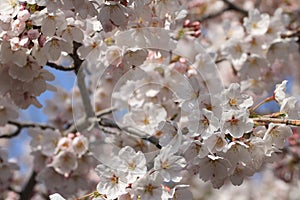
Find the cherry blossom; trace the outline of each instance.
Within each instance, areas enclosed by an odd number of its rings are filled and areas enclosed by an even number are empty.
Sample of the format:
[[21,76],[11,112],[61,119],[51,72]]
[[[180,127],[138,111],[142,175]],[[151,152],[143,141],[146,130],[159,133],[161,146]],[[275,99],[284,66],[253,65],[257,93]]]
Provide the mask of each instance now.
[[261,35],[267,32],[270,21],[270,18],[268,14],[260,14],[260,12],[256,9],[253,10],[249,12],[249,17],[244,19],[244,25],[249,33],[253,35]]
[[234,137],[238,137],[236,138],[242,137],[245,132],[251,131],[252,127],[253,127],[253,123],[250,119],[245,116],[245,111],[241,110],[242,111],[233,111],[225,112],[223,115],[223,116],[222,120],[224,124],[223,125],[222,130],[228,133]]
[[[276,198],[283,199],[296,199],[299,186],[299,107],[298,103],[299,85],[299,7],[296,0],[285,2],[221,0],[217,1],[183,0],[174,1],[128,0],[55,0],[49,1],[23,0],[2,0],[0,12],[0,143],[4,148],[0,148],[0,199],[52,199],[56,200],[73,199],[165,200],[170,199],[245,199],[249,197],[260,199]],[[35,113],[32,122],[27,114],[32,105],[45,112],[42,116]],[[67,74],[77,77],[73,87],[69,89],[65,83]],[[61,76],[57,82],[50,83]],[[231,185],[238,186],[233,190]]]
[[179,171],[185,167],[186,163],[185,159],[183,157],[174,155],[171,153],[169,153],[173,151],[169,146],[167,147],[162,148],[160,155],[157,156],[154,161],[154,169],[159,171],[161,175],[164,179],[166,181],[172,181],[176,182],[180,181],[181,177],[180,176]]
[[99,193],[106,194],[108,198],[113,199],[118,197],[118,196],[126,193],[127,181],[127,180],[124,173],[119,171],[117,171],[107,168],[103,165],[98,165],[96,169],[97,172],[100,178],[100,181],[97,186],[97,190]]
[[146,175],[133,184],[133,186],[134,192],[137,198],[144,199],[154,200],[155,199],[160,199],[163,192],[161,184],[162,180],[162,177],[157,173],[153,173],[155,174],[147,175]]

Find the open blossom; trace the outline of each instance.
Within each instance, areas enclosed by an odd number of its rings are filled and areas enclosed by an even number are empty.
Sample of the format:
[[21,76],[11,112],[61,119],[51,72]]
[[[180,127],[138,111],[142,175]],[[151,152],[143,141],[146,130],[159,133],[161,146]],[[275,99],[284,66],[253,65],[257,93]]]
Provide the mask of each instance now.
[[293,134],[291,128],[287,126],[280,124],[276,124],[270,123],[268,129],[266,132],[263,138],[263,139],[269,147],[270,146],[274,147],[278,149],[282,149],[284,147],[286,139]]
[[44,9],[38,12],[36,12],[31,16],[34,25],[41,26],[41,32],[46,36],[54,36],[55,32],[56,32],[56,28],[61,28],[66,27],[66,21],[64,13],[62,11],[58,10],[54,13],[47,13],[47,8]]
[[109,66],[109,64],[116,65],[117,65],[121,63],[122,59],[122,51],[119,47],[115,46],[110,46],[112,47],[108,47],[106,53],[106,59]]
[[97,186],[97,191],[101,194],[106,194],[106,196],[110,199],[114,199],[118,197],[118,196],[126,193],[127,181],[126,176],[125,178],[125,173],[120,171],[111,169],[108,167],[104,165],[98,165],[96,169],[96,171],[99,177],[100,177],[100,181]]
[[18,0],[2,0],[1,3],[0,11],[1,15],[12,15],[13,17],[16,16],[19,9],[19,4]]
[[136,180],[138,177],[142,177],[146,174],[147,170],[146,165],[146,159],[144,155],[141,151],[137,152],[132,148],[128,146],[126,146],[119,151],[119,158],[123,161],[121,165],[117,167],[119,168],[117,169],[124,170],[127,174],[127,176],[126,177],[129,183],[136,181]]
[[274,91],[274,96],[276,101],[281,104],[286,97],[286,85],[288,81],[287,80],[283,80],[281,84],[276,84],[276,89]]
[[101,6],[100,10],[100,14],[99,12],[98,18],[100,21],[105,32],[108,32],[113,30],[114,26],[118,27],[125,28],[128,22],[127,17],[128,16],[126,7],[125,7],[121,4],[117,2],[111,1],[107,1]]
[[199,159],[198,163],[200,170],[199,176],[202,180],[206,181],[210,180],[214,187],[216,188],[220,188],[224,183],[225,179],[228,175],[231,168],[231,165],[228,160],[227,160],[222,157],[210,155],[206,157],[201,159]]
[[232,136],[236,138],[239,138],[243,136],[243,134],[247,132],[252,130],[253,126],[253,122],[248,117],[248,113],[242,110],[237,111],[231,110],[233,111],[224,112],[222,117],[222,121],[223,123],[222,130],[226,133],[228,133]]
[[260,12],[256,9],[249,11],[249,16],[248,18],[244,18],[244,25],[246,28],[248,33],[249,33],[252,35],[262,35],[267,32],[270,21],[270,16],[267,14],[260,14]]
[[50,129],[45,129],[47,130],[43,130],[40,134],[42,135],[41,145],[41,149],[42,153],[43,154],[47,156],[53,156],[55,154],[58,142],[61,137],[61,133],[60,135],[59,131],[55,131]]
[[71,139],[68,137],[64,137],[60,138],[57,144],[57,151],[61,151],[61,150],[65,151],[69,150],[70,151],[74,150],[72,148],[72,139]]
[[24,10],[19,11],[17,15],[17,18],[22,21],[26,21],[30,18],[30,14],[28,10],[24,9]]
[[57,172],[63,175],[68,175],[71,171],[76,169],[78,165],[77,158],[74,152],[68,151],[60,151],[58,154],[53,157],[53,162],[48,166],[52,166],[55,170]]
[[62,50],[63,51],[69,53],[73,52],[72,51],[72,45],[68,43],[68,42],[61,38],[57,37],[52,37],[47,40],[43,48],[43,51],[46,52],[47,52],[47,58],[52,61],[54,61],[58,60],[61,55]]
[[141,178],[133,184],[133,188],[136,198],[151,200],[155,200],[160,199],[163,193],[161,182],[162,184],[162,177],[157,173],[153,173],[149,175],[148,174]]
[[12,31],[13,31],[15,35],[19,35],[20,34],[25,30],[26,24],[25,22],[19,19],[15,19],[17,20],[13,21],[12,26]]
[[289,118],[292,119],[299,119],[300,115],[298,108],[297,100],[296,97],[288,97],[283,100],[280,108],[280,112],[285,113],[286,113]]
[[180,171],[185,167],[186,163],[184,157],[180,156],[174,155],[172,148],[172,146],[168,146],[163,148],[162,148],[159,155],[155,158],[154,163],[154,169],[159,171],[161,175],[164,179],[166,181],[172,181],[176,182],[180,181],[182,177],[181,178]]
[[189,128],[189,135],[191,136],[195,136],[199,135],[203,138],[205,139],[218,130],[220,124],[218,118],[215,116],[214,116],[213,112],[206,109],[202,109],[202,111],[194,113],[193,112],[190,118],[189,116],[189,122],[187,127]]
[[251,96],[244,94],[241,93],[241,89],[239,84],[237,83],[232,83],[229,87],[229,88],[223,91],[222,96],[222,102],[223,108],[227,110],[228,109],[238,110],[244,108],[248,108],[253,105],[253,100]]
[[57,32],[58,35],[61,35],[62,38],[69,42],[73,42],[74,41],[78,42],[82,42],[84,38],[84,34],[82,30],[80,28],[80,22],[72,20],[74,19],[72,18],[67,18],[67,20],[68,24],[66,28],[60,26]]
[[135,108],[130,111],[124,118],[126,122],[135,126],[139,129],[145,131],[147,131],[150,135],[154,133],[157,126],[161,121],[165,121],[166,119],[167,114],[164,108],[160,105],[155,104],[151,103],[147,103],[141,108]]
[[80,135],[76,137],[75,137],[72,142],[72,146],[75,153],[80,157],[87,152],[88,148],[89,141],[88,140],[85,136],[81,135]]
[[230,181],[231,181],[233,185],[240,185],[242,184],[245,177],[247,177],[251,176],[255,173],[254,169],[250,166],[250,167],[246,164],[242,162],[240,162],[236,164],[235,168],[230,176]]
[[85,37],[84,42],[83,40],[83,45],[81,46],[77,49],[77,53],[81,59],[85,59],[90,62],[96,62],[100,58],[101,54],[101,52],[105,50],[106,48],[103,42],[100,34],[96,34],[92,37],[88,37],[90,36]]
[[[12,62],[17,65],[21,67],[25,65],[27,61],[27,56],[24,49],[20,48],[19,45],[20,45],[19,42],[12,42],[13,45],[11,46],[10,42],[8,42],[3,41],[0,45],[0,50],[1,48],[0,55],[1,63],[7,63]],[[14,45],[15,43],[16,45],[16,46]]]

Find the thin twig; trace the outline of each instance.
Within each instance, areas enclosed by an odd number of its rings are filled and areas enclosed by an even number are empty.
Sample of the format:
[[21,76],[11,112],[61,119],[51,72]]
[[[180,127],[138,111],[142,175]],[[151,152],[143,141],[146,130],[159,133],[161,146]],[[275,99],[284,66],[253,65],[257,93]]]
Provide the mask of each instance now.
[[274,97],[275,96],[271,96],[266,98],[265,99],[250,109],[252,111],[256,110],[257,109],[262,105],[273,100],[275,100]]
[[202,17],[197,21],[201,22],[211,19],[215,18],[221,15],[227,11],[233,10],[234,11],[238,12],[244,16],[247,16],[248,12],[240,7],[231,2],[227,0],[223,0],[223,1],[227,6],[223,9],[215,13],[210,14]]
[[62,71],[71,71],[75,70],[75,67],[64,67],[56,64],[54,63],[48,62],[47,61],[46,66],[48,66],[55,69]]
[[271,123],[282,124],[294,126],[300,126],[300,120],[286,119],[270,118],[263,117],[259,118],[252,118],[253,121],[259,124],[267,124]]
[[99,125],[104,127],[108,127],[115,128],[119,130],[124,131],[132,135],[140,138],[146,141],[148,141],[153,144],[158,148],[161,149],[161,147],[157,138],[153,136],[148,136],[148,134],[142,131],[130,126],[125,126],[123,127],[118,125],[117,123],[110,119],[106,118],[100,118],[99,121]]
[[[87,121],[85,116],[81,118],[73,124],[65,131],[64,132],[66,136],[69,133],[75,133],[73,132],[84,130],[88,128],[89,124],[86,123],[86,121]],[[110,108],[108,108],[100,111],[96,113],[97,118],[100,118],[111,113],[112,113],[113,109],[114,110],[116,109],[112,107]]]
[[285,39],[285,38],[300,37],[300,27],[297,28],[297,29],[293,31],[288,31],[290,32],[281,34],[281,38]]
[[19,135],[22,129],[25,128],[31,128],[38,127],[44,130],[45,129],[50,129],[55,130],[56,128],[52,126],[44,124],[41,124],[29,122],[22,122],[12,121],[8,121],[8,124],[13,125],[18,128],[17,129],[17,130],[10,134],[5,134],[0,136],[0,138],[11,138]]
[[228,9],[231,10],[237,11],[238,12],[245,16],[249,13],[248,12],[242,8],[236,5],[228,0],[224,0],[222,1],[228,5]]
[[115,110],[117,109],[114,107],[109,107],[111,108],[104,109],[96,113],[97,118],[99,118],[106,115],[110,114]]
[[229,10],[231,10],[227,7],[223,9],[215,13],[214,13],[207,15],[204,16],[197,20],[200,22],[201,22],[211,19],[215,18],[221,15],[225,12]]

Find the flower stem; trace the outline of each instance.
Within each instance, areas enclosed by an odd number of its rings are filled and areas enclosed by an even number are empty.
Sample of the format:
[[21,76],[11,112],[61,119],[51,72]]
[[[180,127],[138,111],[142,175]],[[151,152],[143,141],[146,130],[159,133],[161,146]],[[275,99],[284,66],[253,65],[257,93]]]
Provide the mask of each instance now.
[[269,102],[273,100],[274,100],[274,96],[269,96],[271,97],[268,97],[259,103],[255,106],[251,108],[250,107],[250,112],[252,112],[258,108],[265,103]]

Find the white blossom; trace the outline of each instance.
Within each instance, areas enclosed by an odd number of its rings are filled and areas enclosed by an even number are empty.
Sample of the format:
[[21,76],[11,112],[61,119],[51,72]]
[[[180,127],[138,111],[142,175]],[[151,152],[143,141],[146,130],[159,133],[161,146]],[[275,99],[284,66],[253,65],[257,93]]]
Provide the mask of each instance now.
[[159,155],[154,159],[154,169],[159,171],[161,175],[164,179],[166,181],[172,181],[177,182],[181,180],[181,178],[180,171],[185,167],[186,163],[184,157],[180,156],[174,155],[172,148],[172,146],[168,146],[163,148],[162,148]]
[[154,200],[161,199],[162,193],[162,184],[161,186],[162,181],[162,177],[161,177],[156,173],[152,173],[154,174],[148,175],[148,174],[141,178],[133,184],[133,187],[134,193],[137,199],[139,198],[141,199]]
[[239,84],[237,83],[232,83],[229,87],[229,88],[223,91],[222,96],[222,104],[224,109],[229,109],[238,110],[244,108],[248,108],[253,105],[253,100],[251,96],[244,94],[241,93],[241,89]]
[[282,124],[276,124],[270,123],[268,129],[266,132],[263,138],[263,139],[269,147],[273,147],[273,146],[278,149],[282,149],[284,147],[287,137],[291,136],[292,135],[292,131],[290,127]]
[[119,155],[120,159],[124,162],[117,168],[124,171],[127,175],[126,177],[129,183],[136,181],[137,178],[142,177],[146,174],[147,170],[146,165],[146,159],[144,155],[141,151],[137,152],[132,148],[128,146],[126,146],[119,151]]
[[244,18],[244,25],[246,28],[248,33],[252,34],[253,35],[262,35],[267,32],[270,21],[270,16],[267,14],[260,14],[260,12],[256,9],[249,11],[249,15],[248,18]]
[[231,164],[227,160],[223,158],[218,156],[209,155],[206,157],[198,160],[199,164],[198,164],[200,169],[199,176],[202,180],[206,181],[210,180],[214,188],[220,188],[224,183],[225,179],[228,175],[229,172],[231,168]]
[[100,178],[100,181],[97,186],[97,191],[101,194],[106,194],[106,196],[110,199],[114,199],[118,197],[118,196],[126,193],[127,181],[125,173],[120,171],[114,170],[104,165],[98,165],[96,169],[96,171]]
[[288,81],[287,80],[283,80],[281,84],[276,84],[276,89],[274,91],[274,96],[276,101],[281,104],[286,97],[286,85]]
[[80,136],[75,137],[72,142],[72,146],[74,151],[78,156],[79,157],[80,157],[87,152],[89,143],[88,139],[84,136],[82,135],[78,135]]
[[76,169],[78,165],[77,159],[75,153],[74,153],[70,151],[60,151],[58,154],[53,157],[53,161],[52,162],[49,166],[51,166],[59,173],[63,175],[68,175],[71,171]]
[[248,118],[248,113],[242,110],[237,111],[233,110],[232,111],[224,112],[223,115],[222,120],[223,124],[222,129],[225,133],[228,133],[232,136],[236,138],[239,138],[243,136],[243,134],[247,132],[252,130],[253,126],[253,124],[252,120]]

